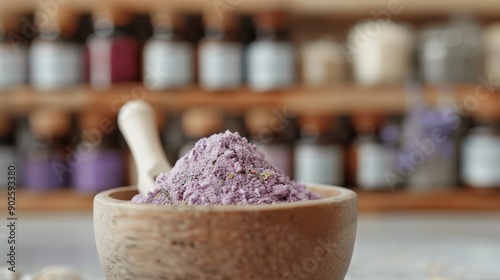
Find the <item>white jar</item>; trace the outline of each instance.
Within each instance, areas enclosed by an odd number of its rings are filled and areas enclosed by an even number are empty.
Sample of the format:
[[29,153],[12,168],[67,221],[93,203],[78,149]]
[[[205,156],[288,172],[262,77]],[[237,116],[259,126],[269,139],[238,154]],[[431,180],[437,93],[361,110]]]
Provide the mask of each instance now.
[[145,85],[148,89],[157,90],[186,87],[193,83],[193,47],[187,42],[178,42],[167,40],[152,38],[145,45],[143,54],[144,58],[143,71],[143,80]]
[[370,190],[386,190],[390,188],[390,183],[386,178],[386,174],[394,169],[395,158],[396,154],[395,150],[380,143],[374,142],[360,142],[357,146],[356,163],[357,161],[356,180],[356,186],[361,189]]
[[27,82],[27,49],[23,46],[18,46],[8,43],[2,43],[0,46],[0,90],[5,90],[15,86],[23,84]]
[[484,31],[483,36],[485,49],[484,70],[486,77],[490,82],[495,84],[500,83],[500,23],[494,23],[487,27]]
[[304,43],[301,48],[302,80],[305,85],[314,87],[327,85],[341,82],[347,78],[347,72],[345,58],[337,42],[331,38],[325,37],[317,40]]
[[206,42],[201,45],[199,49],[199,72],[200,86],[208,90],[220,90],[233,89],[241,86],[242,80],[242,47],[240,43],[232,42],[224,42],[214,41],[212,42]]
[[289,87],[293,85],[295,78],[296,65],[295,60],[295,51],[292,43],[286,42],[267,40],[260,40],[252,43],[248,48],[247,54],[248,78],[248,83],[251,88],[256,91],[266,91]]
[[409,28],[404,25],[382,20],[368,21],[357,24],[351,31],[348,36],[348,43],[345,52],[348,59],[352,60],[354,78],[357,83],[368,86],[373,85],[400,84],[410,77],[412,64],[412,53],[413,37]]
[[326,145],[314,144],[300,143],[296,145],[294,162],[295,174],[296,180],[303,182],[315,183],[333,185],[342,185],[344,180],[344,167],[343,160],[344,158],[342,146],[337,144],[330,144]]
[[467,185],[480,188],[495,187],[500,187],[500,136],[489,132],[487,127],[478,127],[471,131],[471,132],[464,140],[462,146],[462,150],[461,175],[464,182]]
[[48,90],[71,86],[80,84],[83,79],[83,55],[81,47],[76,44],[54,41],[37,40],[32,45],[30,51],[30,66],[31,82],[34,87],[43,90]]

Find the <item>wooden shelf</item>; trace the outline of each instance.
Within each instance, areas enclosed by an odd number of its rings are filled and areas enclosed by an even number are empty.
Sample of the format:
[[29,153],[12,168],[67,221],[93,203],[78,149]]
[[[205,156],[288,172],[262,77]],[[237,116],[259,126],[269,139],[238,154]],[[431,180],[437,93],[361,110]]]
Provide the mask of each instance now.
[[[474,190],[462,188],[459,188],[450,190],[437,192],[432,192],[412,193],[407,191],[385,192],[371,192],[355,190],[358,194],[359,198],[359,210],[366,213],[377,212],[420,211],[477,211],[500,212],[500,189],[484,190]],[[57,211],[64,212],[87,211],[92,211],[93,203],[93,195],[78,194],[68,190],[61,190],[48,193],[35,193],[24,191],[17,191],[17,211],[20,213],[31,212],[52,212]],[[6,205],[6,192],[0,192],[2,205]]]
[[[28,87],[17,88],[8,92],[0,93],[0,113],[8,113],[25,114],[36,108],[43,107],[53,108],[70,111],[97,110],[111,111],[116,113],[125,102],[131,99],[141,98],[149,102],[159,110],[171,112],[183,110],[194,107],[212,106],[227,111],[244,111],[249,108],[258,106],[271,107],[297,114],[346,114],[359,112],[386,113],[404,113],[409,103],[403,87],[379,87],[373,88],[348,85],[342,85],[320,89],[303,88],[299,87],[274,92],[256,93],[244,88],[225,92],[207,92],[201,89],[197,88],[165,92],[149,92],[140,84],[117,85],[108,90],[97,90],[84,86],[71,89],[45,92],[39,92]],[[468,108],[471,114],[479,116],[487,115],[500,118],[500,91],[489,89],[481,85],[457,85],[452,88],[456,94],[456,101],[458,105],[455,109],[459,112],[467,112]],[[435,104],[441,94],[439,87],[427,86],[423,88],[425,101],[430,104]]]
[[[174,0],[165,1],[161,0],[144,0],[140,1],[130,0],[82,0],[60,1],[47,1],[48,2],[61,3],[60,5],[80,10],[88,10],[97,5],[106,2],[135,11],[149,12],[155,7],[164,7],[185,10],[198,11],[206,7],[213,8],[215,2],[230,8],[228,12],[235,11],[241,12],[275,8],[281,8],[294,13],[303,13],[326,14],[343,16],[347,14],[373,18],[373,14],[379,14],[383,11],[387,11],[391,16],[404,16],[409,15],[413,16],[446,15],[454,11],[465,11],[477,14],[494,16],[500,14],[500,9],[495,8],[497,3],[495,0],[478,0],[474,1],[462,0],[442,0],[438,1],[426,0],[415,1],[409,0],[358,0],[354,1],[338,0],[275,0],[229,1],[225,0],[217,1],[196,1]],[[40,6],[43,1],[33,0],[21,0],[17,1],[1,1],[0,9],[10,11],[28,11]]]

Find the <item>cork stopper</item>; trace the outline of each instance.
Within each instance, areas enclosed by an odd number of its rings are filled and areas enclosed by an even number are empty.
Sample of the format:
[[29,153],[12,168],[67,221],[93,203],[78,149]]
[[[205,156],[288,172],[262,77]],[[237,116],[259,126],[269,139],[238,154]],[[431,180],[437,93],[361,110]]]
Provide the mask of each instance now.
[[287,26],[287,13],[284,11],[276,10],[274,11],[267,11],[261,12],[255,15],[254,19],[256,27],[259,29],[265,29],[276,30],[281,29]]
[[222,130],[223,122],[223,115],[220,111],[215,109],[204,108],[202,109],[196,109],[190,110],[184,113],[182,117],[182,127],[185,133],[188,137],[195,138],[207,137]]
[[43,9],[36,11],[35,16],[35,23],[38,28],[41,34],[48,33],[56,33],[61,34],[65,36],[69,36],[73,35],[76,29],[76,23],[77,15],[71,10],[63,6],[59,6],[55,12],[47,13]]
[[0,135],[3,135],[8,134],[12,131],[13,127],[13,123],[11,118],[10,118],[6,115],[0,115]]
[[78,121],[80,129],[100,129],[102,125],[103,127],[103,122],[104,120],[113,122],[111,123],[116,126],[116,115],[111,112],[83,112],[79,117]]
[[265,129],[270,129],[272,120],[275,116],[270,108],[255,108],[248,111],[245,115],[245,122],[247,126],[249,131],[253,134],[259,133],[261,131]]
[[211,5],[204,10],[203,17],[204,24],[207,29],[219,29],[225,31],[233,31],[237,30],[239,26],[238,22],[238,18],[237,14],[233,11],[228,11],[215,8]]
[[166,30],[180,30],[185,29],[186,25],[183,16],[179,12],[175,11],[169,11],[165,9],[159,8],[152,11],[151,21],[155,29]]
[[131,15],[124,10],[120,8],[115,6],[111,6],[107,1],[103,1],[99,4],[95,6],[97,7],[93,10],[92,15],[94,22],[94,27],[97,29],[104,29],[115,26],[126,26],[131,20]]
[[1,14],[0,15],[0,34],[6,34],[11,32],[16,33],[19,31],[19,15],[10,13],[3,13]]
[[65,112],[47,109],[39,109],[30,114],[29,119],[29,123],[32,131],[35,136],[42,138],[46,138],[59,137],[64,135],[69,132],[71,125],[71,118],[70,114]]
[[379,127],[380,127],[384,120],[384,119],[385,118],[380,115],[374,114],[360,114],[352,116],[353,125],[355,129],[358,133],[367,133],[365,134],[375,133]]
[[303,116],[299,118],[299,123],[302,134],[309,135],[318,135],[325,134],[329,133],[332,128],[332,118],[328,116]]

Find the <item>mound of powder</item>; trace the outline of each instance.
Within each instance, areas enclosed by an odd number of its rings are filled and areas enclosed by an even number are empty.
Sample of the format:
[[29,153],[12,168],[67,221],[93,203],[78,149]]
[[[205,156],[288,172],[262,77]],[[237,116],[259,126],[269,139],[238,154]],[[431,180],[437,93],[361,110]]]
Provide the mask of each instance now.
[[132,202],[165,205],[233,205],[286,203],[320,198],[307,190],[305,186],[291,180],[280,171],[271,166],[262,153],[258,152],[256,147],[238,134],[227,131],[198,141],[193,149],[179,160],[170,172],[160,174],[156,180],[155,189],[146,196],[138,195],[133,198]]

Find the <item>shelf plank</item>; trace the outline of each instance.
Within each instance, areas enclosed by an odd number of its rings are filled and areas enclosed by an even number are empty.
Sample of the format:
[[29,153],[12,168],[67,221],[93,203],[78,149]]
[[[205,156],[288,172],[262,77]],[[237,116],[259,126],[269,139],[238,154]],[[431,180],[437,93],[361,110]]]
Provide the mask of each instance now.
[[[379,191],[373,192],[355,190],[359,198],[359,210],[366,213],[383,212],[420,211],[469,211],[500,212],[500,189],[484,190],[475,190],[463,188],[457,188],[444,191],[415,193],[402,190],[394,192]],[[65,212],[92,211],[93,203],[93,195],[80,194],[67,190],[54,191],[47,193],[35,193],[22,190],[17,192],[17,211],[21,213],[28,212],[55,212],[53,211]],[[6,196],[6,192],[0,192],[2,205],[7,205]]]
[[130,0],[84,0],[56,1],[20,0],[18,1],[1,1],[0,8],[7,11],[27,11],[39,8],[46,2],[54,2],[58,6],[67,6],[74,9],[87,11],[96,5],[105,2],[133,11],[149,12],[156,7],[170,8],[179,10],[200,11],[205,8],[214,9],[214,6],[227,7],[227,12],[248,12],[265,9],[280,8],[297,14],[302,13],[325,14],[343,16],[376,17],[380,15],[393,17],[412,16],[447,15],[454,11],[465,11],[482,15],[495,16],[500,14],[500,9],[496,8],[497,4],[496,0],[478,0],[474,1],[462,0],[442,0],[438,1],[426,0],[415,1],[411,0],[358,0],[354,1],[338,0],[272,0],[254,0],[250,1],[238,0],[222,0],[212,1],[192,0],[188,1],[182,0],[144,0],[140,1]]
[[[253,107],[270,107],[298,114],[345,114],[361,112],[384,113],[404,113],[410,105],[404,87],[363,87],[351,85],[341,85],[317,89],[298,87],[273,92],[257,93],[245,88],[221,92],[208,92],[196,87],[181,90],[171,91],[152,92],[147,90],[140,84],[127,84],[114,86],[107,90],[98,90],[85,86],[70,89],[46,92],[39,92],[29,87],[21,87],[5,93],[0,93],[0,113],[10,113],[25,114],[36,108],[46,107],[70,111],[99,110],[111,111],[116,113],[125,102],[132,99],[143,99],[149,102],[160,111],[182,111],[190,108],[207,106],[214,107],[227,111],[242,112]],[[479,85],[457,85],[452,88],[456,94],[456,101],[457,105],[454,109],[459,113],[500,118],[500,92],[492,88]],[[434,106],[442,95],[440,87],[430,86],[423,87],[425,101]]]

